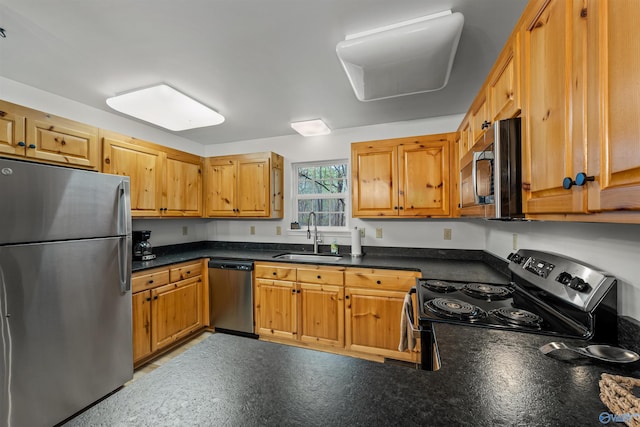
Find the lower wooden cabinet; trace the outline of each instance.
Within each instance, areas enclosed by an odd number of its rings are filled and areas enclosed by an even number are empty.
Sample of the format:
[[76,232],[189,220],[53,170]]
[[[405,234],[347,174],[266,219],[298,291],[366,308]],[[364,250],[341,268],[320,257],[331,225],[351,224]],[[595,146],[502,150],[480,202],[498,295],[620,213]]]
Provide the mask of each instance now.
[[397,351],[400,338],[400,321],[402,313],[404,298],[408,290],[415,285],[415,278],[421,276],[420,272],[373,269],[348,268],[345,273],[345,314],[346,350],[413,362],[418,360],[418,353],[414,351]]
[[415,278],[421,276],[420,272],[376,269],[348,268],[297,264],[255,263],[255,297],[256,331],[261,339],[272,340],[355,356],[377,359],[388,358],[416,362],[419,354],[415,351],[399,352],[400,322],[405,294],[415,283]]
[[133,365],[145,361],[177,341],[199,330],[208,324],[208,286],[206,270],[206,260],[198,260],[134,273],[132,279],[133,333]]
[[321,346],[344,347],[344,299],[343,276],[344,268],[326,266],[256,263],[255,274],[256,296],[255,300],[256,322],[256,333],[262,337],[282,339],[303,343],[313,346]]
[[344,342],[344,268],[310,266],[297,269],[297,282],[300,308],[298,340],[306,343],[343,348]]

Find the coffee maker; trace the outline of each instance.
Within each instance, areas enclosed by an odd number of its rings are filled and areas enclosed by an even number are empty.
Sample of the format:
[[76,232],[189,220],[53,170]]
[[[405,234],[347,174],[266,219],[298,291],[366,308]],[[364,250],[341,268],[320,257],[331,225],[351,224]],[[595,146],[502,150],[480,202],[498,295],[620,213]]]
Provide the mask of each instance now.
[[152,253],[152,246],[149,241],[151,230],[144,230],[140,231],[132,231],[133,245],[133,260],[146,261],[151,260],[156,258],[156,255]]

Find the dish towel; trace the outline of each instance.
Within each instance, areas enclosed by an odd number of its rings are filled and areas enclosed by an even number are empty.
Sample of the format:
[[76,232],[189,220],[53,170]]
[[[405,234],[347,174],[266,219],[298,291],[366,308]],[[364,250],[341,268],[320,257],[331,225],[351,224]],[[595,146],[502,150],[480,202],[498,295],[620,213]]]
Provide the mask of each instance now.
[[400,324],[400,341],[398,346],[398,350],[402,352],[408,349],[412,351],[416,345],[416,340],[413,334],[412,326],[409,320],[406,315],[406,311],[413,312],[411,294],[406,294],[404,299]]

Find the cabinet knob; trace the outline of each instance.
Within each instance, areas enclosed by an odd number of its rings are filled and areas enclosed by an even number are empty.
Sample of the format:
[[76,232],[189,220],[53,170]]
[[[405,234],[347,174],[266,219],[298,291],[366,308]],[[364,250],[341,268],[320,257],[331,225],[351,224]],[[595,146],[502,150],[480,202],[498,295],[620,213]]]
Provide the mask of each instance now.
[[295,294],[296,292],[296,290],[294,289],[292,289],[292,294]]
[[562,184],[563,188],[568,190],[574,185],[578,186],[582,186],[586,184],[586,182],[594,181],[596,177],[592,176],[588,176],[583,172],[581,172],[576,175],[575,181],[570,178],[572,177],[565,177]]
[[382,281],[378,280],[377,279],[376,284],[380,285],[382,283],[380,282]]
[[19,141],[17,145],[21,147],[25,147],[26,145],[26,143],[22,141]]
[[400,206],[399,209],[402,210],[404,209],[403,206]]
[[154,280],[150,280],[149,279],[148,284],[153,284],[154,282]]
[[317,279],[321,279],[321,275],[317,275]]
[[186,271],[186,273],[187,275],[191,273],[190,271]]
[[33,149],[37,148],[36,147],[36,145],[34,144],[29,144],[28,148]]
[[394,206],[394,210],[397,210],[398,208],[398,206]]
[[485,120],[482,124],[481,127],[481,129],[485,129],[489,128],[491,124],[490,122]]
[[272,275],[276,276],[278,274],[276,272],[272,272]]

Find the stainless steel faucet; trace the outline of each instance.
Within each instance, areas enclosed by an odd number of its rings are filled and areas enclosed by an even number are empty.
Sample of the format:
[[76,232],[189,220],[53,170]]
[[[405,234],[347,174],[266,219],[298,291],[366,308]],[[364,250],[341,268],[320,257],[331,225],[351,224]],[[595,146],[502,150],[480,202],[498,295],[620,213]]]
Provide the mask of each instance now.
[[310,239],[311,237],[311,233],[310,228],[311,218],[313,218],[314,232],[314,254],[320,253],[318,251],[318,243],[322,241],[318,238],[317,223],[317,221],[315,212],[311,211],[308,218],[308,223],[307,238]]

